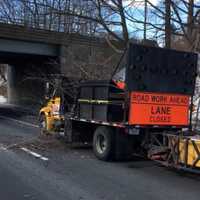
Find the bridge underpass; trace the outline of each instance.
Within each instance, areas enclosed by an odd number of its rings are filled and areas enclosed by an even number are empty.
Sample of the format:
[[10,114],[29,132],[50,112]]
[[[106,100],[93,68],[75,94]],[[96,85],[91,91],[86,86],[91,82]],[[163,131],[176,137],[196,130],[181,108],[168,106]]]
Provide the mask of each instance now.
[[[42,99],[44,99],[44,82],[39,78],[47,74],[58,73],[60,72],[59,61],[59,54],[58,47],[44,44],[30,42],[6,40],[0,39],[0,64],[8,64],[7,71],[7,86],[8,102],[14,104],[18,104],[23,105],[25,104],[38,106]],[[55,67],[55,62],[57,64]]]
[[7,64],[8,64],[7,73],[7,86],[8,102],[14,104],[18,104],[23,105],[25,104],[38,105],[42,98],[43,100],[44,98],[44,93],[45,89],[44,87],[44,83],[40,77],[44,77],[47,74],[59,73],[59,69],[55,70],[55,66],[54,68],[52,63],[57,62],[55,57],[42,56],[18,55],[17,58],[15,54],[14,59],[12,55],[9,59],[11,61],[3,62]]
[[[23,80],[27,78],[27,70],[29,75],[34,73],[34,76],[41,75],[41,73],[57,73],[60,71],[67,76],[75,76],[80,78],[83,75],[87,77],[92,76],[90,77],[101,76],[104,78],[110,75],[113,66],[117,64],[120,57],[118,53],[112,51],[104,40],[97,38],[93,38],[76,34],[71,34],[49,31],[33,29],[29,27],[0,23],[0,63],[9,64],[8,71],[8,99],[10,103],[24,104],[30,101],[35,101],[35,99],[43,98],[42,92],[44,86],[37,80]],[[55,72],[55,67],[53,68],[55,60],[57,64]],[[97,71],[100,74],[96,74]]]

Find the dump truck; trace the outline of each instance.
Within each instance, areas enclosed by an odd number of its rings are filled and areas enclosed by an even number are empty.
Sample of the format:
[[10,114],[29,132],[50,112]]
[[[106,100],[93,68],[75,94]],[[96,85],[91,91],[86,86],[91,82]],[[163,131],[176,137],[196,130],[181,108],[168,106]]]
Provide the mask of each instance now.
[[[197,54],[156,47],[152,47],[130,43],[125,53],[126,61],[124,66],[117,70],[110,80],[94,80],[81,82],[77,88],[76,97],[69,104],[65,95],[52,97],[55,99],[59,98],[59,101],[55,100],[54,103],[59,105],[59,109],[62,111],[58,118],[51,120],[52,126],[45,126],[49,129],[53,129],[62,132],[67,142],[72,143],[85,143],[92,144],[94,153],[97,158],[105,161],[126,159],[134,155],[141,155],[158,162],[166,166],[196,172],[200,166],[200,137],[197,132],[192,129],[192,104],[195,87],[195,81],[197,74]],[[45,108],[41,108],[40,115],[48,123],[48,115],[51,117],[53,105],[48,104],[51,108],[46,114],[43,112]],[[61,122],[58,129],[56,127],[57,119]],[[52,99],[48,102],[52,103]]]

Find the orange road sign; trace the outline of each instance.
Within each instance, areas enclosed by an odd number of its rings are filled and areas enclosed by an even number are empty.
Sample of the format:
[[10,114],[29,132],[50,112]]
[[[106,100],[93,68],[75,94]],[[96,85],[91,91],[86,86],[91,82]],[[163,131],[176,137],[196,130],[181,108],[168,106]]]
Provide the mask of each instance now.
[[130,95],[130,105],[129,120],[129,124],[133,125],[172,125],[185,126],[189,125],[189,106],[190,96],[185,95],[169,94],[156,93],[136,92],[131,92]]

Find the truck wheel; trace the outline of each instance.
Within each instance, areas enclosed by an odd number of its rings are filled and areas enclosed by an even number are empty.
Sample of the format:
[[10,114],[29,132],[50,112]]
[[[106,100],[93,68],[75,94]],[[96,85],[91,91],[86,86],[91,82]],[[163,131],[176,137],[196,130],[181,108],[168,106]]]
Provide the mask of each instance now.
[[46,135],[47,133],[47,125],[46,118],[45,114],[41,114],[39,118],[39,123],[40,131],[40,135]]
[[96,157],[101,160],[107,161],[111,159],[113,159],[112,158],[114,151],[114,144],[113,133],[112,129],[108,127],[105,127],[101,126],[103,127],[98,127],[95,132],[93,138],[93,150]]

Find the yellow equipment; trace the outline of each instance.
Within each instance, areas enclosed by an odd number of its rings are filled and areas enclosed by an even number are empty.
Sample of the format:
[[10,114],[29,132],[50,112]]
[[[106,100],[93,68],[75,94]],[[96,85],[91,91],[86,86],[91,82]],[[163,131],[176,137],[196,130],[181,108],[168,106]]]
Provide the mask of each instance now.
[[41,108],[39,115],[39,119],[41,131],[42,135],[44,133],[53,133],[63,120],[64,119],[63,115],[60,114],[60,104],[61,98],[59,97],[54,97],[50,99],[49,99],[47,103],[44,107]]
[[179,146],[179,162],[184,165],[187,166],[196,167],[200,167],[200,136],[198,135],[194,135],[196,136],[191,136],[185,137],[180,139]]

